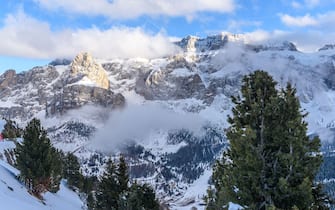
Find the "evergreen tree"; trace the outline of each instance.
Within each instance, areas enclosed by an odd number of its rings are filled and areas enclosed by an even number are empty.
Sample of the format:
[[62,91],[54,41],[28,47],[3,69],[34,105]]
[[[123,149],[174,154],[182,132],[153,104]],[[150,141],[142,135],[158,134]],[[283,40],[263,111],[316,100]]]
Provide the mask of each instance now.
[[120,193],[121,193],[116,174],[116,168],[114,163],[110,160],[107,167],[106,171],[103,176],[101,181],[98,186],[98,188],[96,194],[96,208],[100,210],[115,210],[119,209],[118,206],[118,202]]
[[80,165],[78,161],[78,159],[74,154],[70,153],[69,153],[65,155],[64,160],[63,175],[66,180],[67,178],[67,184],[71,187],[73,188],[74,187],[80,190],[82,190],[83,189],[84,179],[83,175],[80,172]]
[[56,191],[59,187],[60,178],[61,170],[61,162],[59,158],[59,154],[57,150],[53,148],[48,137],[47,138],[47,133],[41,125],[39,119],[33,118],[27,125],[23,133],[23,140],[22,144],[17,144],[16,155],[17,167],[21,172],[20,177],[26,185],[29,191],[38,196],[40,196],[40,193],[49,190]]
[[52,166],[50,178],[50,187],[48,190],[53,193],[56,193],[60,188],[60,184],[61,180],[63,177],[63,166],[62,157],[64,156],[63,152],[53,147],[51,149],[52,158],[51,165]]
[[119,162],[117,168],[112,161],[109,162],[106,171],[103,176],[96,192],[96,200],[95,205],[90,202],[87,203],[95,207],[90,209],[105,210],[117,210],[121,209],[128,210],[159,210],[159,205],[155,198],[155,194],[153,190],[147,185],[139,185],[136,183],[132,184],[129,188],[129,182],[128,167],[123,156],[120,156]]
[[93,176],[89,177],[83,177],[83,186],[81,190],[83,192],[87,194],[91,193],[91,192],[96,190],[98,185],[98,180],[96,176]]
[[118,184],[119,186],[120,192],[124,192],[128,191],[128,184],[129,180],[128,169],[127,163],[125,162],[125,158],[121,155],[119,159],[118,167],[116,172]]
[[96,193],[98,188],[98,180],[96,176],[86,177],[83,176],[83,180],[82,189],[81,187],[80,191],[86,194],[86,202],[88,210],[96,210],[98,209],[96,205],[97,205],[96,197]]
[[23,132],[21,128],[19,127],[15,121],[8,119],[4,119],[6,122],[4,126],[4,129],[2,130],[2,134],[4,138],[13,139],[14,139],[18,138],[22,136],[22,132]]
[[306,115],[301,112],[299,101],[295,95],[296,91],[290,84],[280,92],[275,89],[276,82],[265,71],[257,71],[244,77],[241,92],[242,97],[233,98],[234,107],[232,111],[233,115],[227,120],[231,125],[227,131],[227,135],[230,145],[222,161],[215,165],[213,178],[215,189],[215,203],[221,210],[230,201],[238,203],[251,209],[290,209],[294,208],[305,209],[310,209],[320,198],[313,197],[313,189],[314,185],[313,181],[321,163],[321,157],[319,152],[320,140],[316,137],[310,141],[307,135],[307,123],[303,120]]
[[89,192],[87,195],[86,204],[87,202],[87,209],[90,210],[94,210],[98,209],[96,207],[96,202],[94,198],[93,192]]
[[130,210],[159,210],[159,205],[157,201],[156,202],[155,194],[152,188],[145,184],[143,185],[138,185],[137,183],[133,183],[131,187],[128,195],[126,201],[125,209]]
[[216,198],[214,194],[214,190],[210,188],[207,190],[207,194],[204,198],[204,200],[206,204],[206,210],[214,210],[221,209],[218,206],[218,202],[214,199]]

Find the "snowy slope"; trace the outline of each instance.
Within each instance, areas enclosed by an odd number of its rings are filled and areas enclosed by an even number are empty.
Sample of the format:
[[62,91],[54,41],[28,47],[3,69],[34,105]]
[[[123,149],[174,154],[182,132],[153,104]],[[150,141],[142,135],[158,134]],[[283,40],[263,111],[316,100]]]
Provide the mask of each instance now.
[[44,200],[42,201],[29,194],[23,184],[18,181],[16,177],[20,172],[2,160],[0,160],[0,197],[1,209],[12,210],[62,210],[66,209],[77,210],[82,210],[83,203],[80,199],[77,194],[66,187],[64,183],[61,184],[60,189],[56,194],[48,193],[43,194]]
[[[56,193],[45,193],[43,196],[44,200],[42,201],[28,193],[25,187],[17,178],[19,171],[15,168],[8,164],[6,158],[4,154],[5,151],[9,151],[15,148],[15,145],[13,141],[5,140],[0,142],[0,156],[3,158],[0,161],[0,209],[11,210],[62,210],[66,209],[77,210],[82,210],[83,205],[84,205],[76,193],[66,187],[66,185],[63,181],[60,186],[60,190]],[[0,130],[2,130],[6,121],[0,120]]]

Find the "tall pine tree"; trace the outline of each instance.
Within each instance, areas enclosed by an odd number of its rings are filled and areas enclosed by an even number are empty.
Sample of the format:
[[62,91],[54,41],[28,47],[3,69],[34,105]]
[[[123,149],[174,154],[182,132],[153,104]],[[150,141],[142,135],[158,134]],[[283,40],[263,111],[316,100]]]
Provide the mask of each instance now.
[[96,209],[101,210],[117,210],[118,208],[118,203],[120,192],[121,194],[120,188],[118,184],[116,173],[116,167],[114,163],[110,160],[107,166],[106,172],[104,174],[96,192]]
[[215,187],[215,198],[210,199],[211,208],[223,209],[231,201],[252,209],[267,209],[272,208],[289,209],[293,208],[310,209],[315,205],[317,199],[320,204],[320,200],[313,191],[314,185],[313,181],[321,162],[321,157],[319,152],[320,140],[316,137],[310,141],[307,135],[307,124],[304,120],[305,115],[300,110],[299,101],[295,95],[295,90],[289,83],[285,90],[277,91],[275,87],[277,83],[265,71],[257,71],[244,77],[241,92],[241,97],[233,98],[234,107],[232,111],[233,115],[227,120],[231,125],[226,134],[230,144],[229,148],[225,153],[223,159],[217,163],[214,169],[213,179]]
[[102,210],[120,210],[118,209],[137,210],[141,209],[144,210],[159,210],[159,204],[155,198],[155,193],[149,186],[145,185],[139,185],[136,183],[132,184],[129,188],[129,182],[128,167],[123,156],[120,156],[119,162],[117,168],[111,160],[108,164],[106,171],[103,176],[99,184],[95,195],[96,199],[96,203],[92,205],[91,209]]
[[23,140],[22,144],[17,144],[16,155],[17,166],[20,171],[20,177],[26,185],[29,191],[38,196],[43,192],[49,190],[56,192],[59,188],[59,184],[61,177],[61,162],[59,152],[54,148],[52,146],[46,132],[38,119],[34,118],[27,125],[24,131],[23,136]]
[[80,172],[80,165],[78,159],[74,154],[70,153],[67,153],[63,158],[63,175],[66,180],[67,178],[67,184],[72,188],[76,188],[80,190],[83,189],[84,179],[83,175]]
[[126,192],[128,189],[129,178],[128,171],[128,167],[126,161],[125,163],[125,158],[121,155],[119,159],[118,167],[116,173],[119,186],[120,192]]

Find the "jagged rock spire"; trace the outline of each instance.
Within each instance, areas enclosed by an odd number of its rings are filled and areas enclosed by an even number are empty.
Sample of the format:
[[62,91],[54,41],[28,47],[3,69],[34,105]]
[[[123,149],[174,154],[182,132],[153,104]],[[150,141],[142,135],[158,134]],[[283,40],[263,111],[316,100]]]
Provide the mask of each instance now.
[[101,65],[96,62],[90,54],[86,52],[82,52],[77,55],[74,59],[71,64],[71,73],[73,77],[81,76],[85,76],[90,80],[95,83],[96,83],[97,86],[105,89],[109,89],[109,85],[110,85],[108,77],[106,72]]

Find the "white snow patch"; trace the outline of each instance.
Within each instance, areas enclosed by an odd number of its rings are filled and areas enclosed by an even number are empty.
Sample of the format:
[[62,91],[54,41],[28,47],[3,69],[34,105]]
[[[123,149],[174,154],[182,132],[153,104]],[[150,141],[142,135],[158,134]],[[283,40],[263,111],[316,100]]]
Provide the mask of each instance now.
[[176,68],[178,69],[174,69],[171,73],[171,75],[173,75],[177,77],[186,77],[191,76],[196,74],[197,73],[193,72],[186,68]]
[[[205,170],[202,176],[201,176],[189,186],[187,190],[183,196],[180,200],[176,202],[177,207],[173,207],[174,210],[188,210],[192,208],[192,207],[196,207],[199,210],[204,210],[205,208],[205,204],[203,199],[206,194],[207,196],[207,190],[209,186],[208,182],[212,174],[212,170],[207,170],[209,169]],[[185,206],[188,202],[193,202],[190,204]]]
[[44,200],[43,202],[35,197],[28,193],[26,188],[18,181],[16,177],[19,172],[14,168],[8,164],[1,160],[0,161],[0,197],[1,209],[12,210],[19,210],[23,209],[28,210],[62,210],[66,209],[77,210],[82,210],[83,203],[80,199],[76,193],[69,189],[62,183],[58,192],[54,194],[52,193],[47,193],[43,194]]

